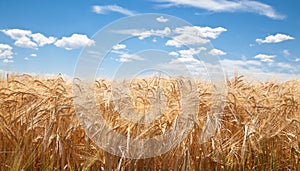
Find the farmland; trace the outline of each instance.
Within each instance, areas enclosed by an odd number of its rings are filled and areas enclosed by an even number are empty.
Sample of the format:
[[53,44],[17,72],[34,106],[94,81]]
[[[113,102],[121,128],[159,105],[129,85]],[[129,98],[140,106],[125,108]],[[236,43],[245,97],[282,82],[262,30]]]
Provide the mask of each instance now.
[[[198,81],[195,88],[198,97],[196,118],[192,128],[183,141],[166,153],[151,158],[139,159],[130,159],[113,155],[100,148],[86,133],[78,118],[73,103],[72,83],[59,76],[50,78],[34,76],[24,74],[3,76],[0,81],[0,170],[135,170],[287,170],[295,170],[300,168],[300,80],[291,80],[283,82],[271,81],[257,82],[247,82],[243,76],[237,76],[226,79],[226,91],[223,110],[218,116],[218,127],[214,130],[213,135],[203,135],[207,120],[212,114],[212,87],[209,83]],[[115,104],[111,98],[111,81],[98,79],[94,84],[97,108],[111,127],[120,134],[128,135],[128,128],[132,138],[148,138],[163,134],[167,130],[171,129],[182,107],[187,107],[180,105],[180,88],[176,81],[162,78],[144,79],[136,80],[130,84],[131,98],[125,103],[132,103],[138,113],[146,113],[150,108],[149,91],[153,90],[158,85],[162,87],[162,97],[166,99],[166,110],[154,121],[148,125],[129,122],[121,117],[115,109],[121,104]],[[182,84],[187,84],[183,77]]]

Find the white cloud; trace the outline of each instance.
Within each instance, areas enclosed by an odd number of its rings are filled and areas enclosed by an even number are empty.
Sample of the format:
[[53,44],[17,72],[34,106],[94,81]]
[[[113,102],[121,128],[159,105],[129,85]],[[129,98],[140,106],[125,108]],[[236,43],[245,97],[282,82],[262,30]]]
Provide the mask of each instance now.
[[200,37],[196,37],[190,34],[183,34],[173,37],[173,39],[167,41],[165,45],[168,46],[180,47],[184,45],[200,44],[204,44],[209,42],[209,40],[208,39],[204,39]]
[[117,59],[117,61],[122,62],[130,62],[134,60],[141,60],[139,61],[144,60],[143,58],[138,55],[133,54],[129,54],[125,52],[124,52],[122,53],[121,53],[119,57],[121,58]]
[[5,59],[4,58],[3,63],[13,63],[15,61],[11,59]]
[[227,54],[227,53],[219,49],[214,49],[216,48],[213,49],[208,52],[210,55],[217,56],[222,56]]
[[106,14],[110,12],[115,12],[126,15],[131,16],[136,15],[136,12],[129,10],[117,5],[112,5],[102,6],[96,5],[92,7],[92,11],[98,14]]
[[176,57],[180,55],[176,52],[172,51],[173,52],[169,52],[168,55]]
[[222,27],[212,28],[208,27],[192,26],[183,26],[185,27],[180,27],[176,28],[173,32],[177,35],[173,37],[173,39],[167,41],[166,44],[167,46],[171,46],[180,47],[183,45],[200,44],[204,44],[210,42],[209,38],[214,39],[215,39],[222,33],[228,30]]
[[49,37],[45,37],[43,34],[39,33],[34,33],[36,34],[32,34],[29,36],[33,38],[32,39],[39,45],[37,46],[43,46],[47,44],[51,44],[55,42],[56,40],[56,38],[51,36]]
[[152,29],[147,31],[137,32],[132,33],[133,36],[138,36],[140,40],[142,40],[148,37],[153,36],[158,36],[163,37],[168,35],[172,32],[171,31],[169,27],[167,27],[163,30],[154,30]]
[[163,23],[165,23],[169,21],[169,19],[162,17],[164,16],[159,16],[161,17],[156,18],[157,21]]
[[14,45],[19,46],[17,47],[28,48],[37,49],[38,45],[34,42],[31,41],[30,38],[26,37],[21,37],[21,38],[15,41]]
[[126,47],[126,45],[124,44],[117,44],[113,46],[113,50],[119,50],[127,48]]
[[27,57],[25,57],[24,60],[28,61],[30,59]]
[[295,61],[295,62],[299,62],[300,60],[300,58],[296,58]]
[[10,29],[6,30],[1,30],[1,32],[2,32],[11,38],[11,39],[16,40],[21,39],[19,38],[25,37],[32,34],[33,33],[29,30],[13,29]]
[[58,47],[65,48],[66,50],[70,50],[78,48],[81,48],[87,46],[91,46],[95,44],[95,41],[88,38],[87,35],[78,34],[74,34],[69,37],[64,37],[59,40],[58,40],[53,44]]
[[206,49],[205,47],[201,47],[197,49],[191,48],[190,48],[186,50],[179,50],[178,52],[182,58],[191,58],[195,57],[193,56],[198,54],[202,51],[205,51]]
[[198,60],[194,58],[185,57],[181,57],[179,58],[173,59],[170,63],[170,64],[183,63],[184,63],[189,66],[194,66],[202,63]]
[[272,35],[268,36],[264,39],[256,39],[256,42],[259,43],[277,43],[288,40],[293,40],[294,38],[288,35],[283,34],[279,33],[275,34],[277,35]]
[[140,29],[118,30],[113,32],[115,32],[121,34],[126,34],[134,36],[136,36],[141,40],[153,36],[155,36],[166,37],[164,36],[173,37],[164,44],[167,46],[171,46],[180,47],[183,45],[189,45],[204,44],[210,42],[209,38],[210,39],[214,39],[218,38],[221,33],[227,31],[226,29],[222,27],[212,28],[208,27],[192,26],[182,26],[184,27],[179,27],[172,30],[168,27],[166,27],[162,30],[156,30],[152,29],[150,30]]
[[228,30],[222,27],[218,27],[214,28],[209,27],[191,26],[185,26],[183,27],[179,27],[174,30],[175,33],[180,34],[190,34],[196,36],[198,36],[204,38],[210,38],[215,39],[222,33],[227,31]]
[[1,31],[12,39],[15,40],[14,45],[19,46],[17,47],[27,48],[38,49],[36,48],[41,47],[47,44],[51,44],[55,42],[56,38],[51,36],[49,37],[47,37],[40,33],[34,33],[34,34],[29,30],[13,29],[10,29],[6,30],[1,30]]
[[37,54],[32,54],[29,56],[33,57],[37,57]]
[[158,36],[163,37],[169,35],[171,33],[171,29],[168,27],[166,27],[162,30],[153,30],[155,29],[147,30],[132,29],[128,30],[119,30],[114,32],[121,34],[126,34],[134,36],[136,36],[141,40],[142,40],[149,37],[154,36]]
[[13,58],[12,54],[13,55],[12,49],[14,49],[9,45],[5,44],[1,44],[0,42],[0,59],[11,59]]
[[261,60],[259,61],[270,63],[274,62],[274,60],[273,59],[277,56],[275,55],[269,55],[263,54],[259,54],[257,55],[253,58],[257,59]]
[[215,12],[235,12],[242,11],[254,13],[268,17],[274,19],[284,19],[285,17],[284,15],[278,14],[272,6],[256,1],[250,0],[238,0],[234,1],[224,0],[157,0],[155,1],[162,2],[166,2],[170,4],[164,5],[162,5],[166,7],[173,6],[179,6],[177,5],[188,6],[204,9]]

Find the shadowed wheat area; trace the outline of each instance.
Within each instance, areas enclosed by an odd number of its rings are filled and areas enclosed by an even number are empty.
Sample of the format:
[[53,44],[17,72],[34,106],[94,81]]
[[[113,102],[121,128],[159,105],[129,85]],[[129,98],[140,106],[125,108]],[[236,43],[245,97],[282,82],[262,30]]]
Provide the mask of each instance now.
[[[197,118],[193,127],[184,140],[173,149],[162,155],[146,159],[128,159],[112,155],[99,148],[85,133],[77,118],[73,104],[72,84],[60,77],[52,78],[35,77],[28,75],[9,75],[0,79],[0,170],[150,170],[295,170],[300,169],[299,159],[300,155],[300,80],[293,80],[282,82],[271,81],[265,82],[245,82],[243,76],[238,76],[226,81],[226,98],[223,112],[219,116],[219,126],[213,137],[206,137],[206,141],[200,141],[207,117],[213,114],[211,110],[211,87],[209,83],[198,81],[196,87],[199,98]],[[137,124],[121,118],[115,108],[117,104],[112,103],[110,96],[111,90],[111,83],[107,80],[96,80],[95,85],[95,95],[98,108],[107,122],[118,132],[125,135],[131,130],[130,136],[137,138],[147,138],[162,134],[167,130],[172,128],[173,123],[180,110],[180,98],[179,87],[175,81],[161,78],[137,80],[130,85],[130,89],[132,96],[130,101],[138,113],[146,113],[150,103],[149,94],[159,84],[162,88],[162,93],[166,101],[166,110],[149,125]],[[181,84],[188,84],[183,78]],[[119,103],[119,109],[123,103]],[[143,118],[142,114],[137,118]]]

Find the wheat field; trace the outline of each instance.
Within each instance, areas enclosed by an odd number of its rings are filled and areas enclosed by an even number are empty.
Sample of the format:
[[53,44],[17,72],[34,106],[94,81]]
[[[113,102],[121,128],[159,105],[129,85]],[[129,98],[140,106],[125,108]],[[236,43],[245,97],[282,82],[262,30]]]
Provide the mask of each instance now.
[[[76,114],[73,103],[72,83],[59,76],[50,78],[27,75],[10,74],[2,77],[0,81],[0,170],[145,170],[264,170],[300,170],[300,80],[294,80],[279,82],[275,81],[255,82],[247,82],[243,76],[237,76],[226,80],[226,91],[223,112],[219,114],[218,127],[212,135],[202,135],[208,118],[213,114],[211,97],[212,86],[206,82],[198,81],[196,85],[197,96],[199,100],[197,104],[197,117],[192,129],[180,144],[164,154],[150,158],[140,159],[130,159],[113,155],[101,149],[87,135]],[[136,79],[130,84],[131,98],[123,104],[132,103],[138,114],[145,114],[150,108],[151,100],[148,96],[158,85],[162,87],[162,98],[166,99],[166,107],[162,115],[146,127],[145,125],[130,122],[122,118],[115,108],[123,108],[122,103],[113,103],[111,97],[111,81],[100,79],[94,83],[97,108],[108,123],[121,134],[127,135],[129,128],[131,137],[140,138],[147,138],[162,134],[167,130],[171,128],[182,107],[180,103],[180,89],[176,81],[162,78],[146,79]],[[145,115],[135,116],[140,119],[145,119]],[[183,78],[182,84],[189,84]]]

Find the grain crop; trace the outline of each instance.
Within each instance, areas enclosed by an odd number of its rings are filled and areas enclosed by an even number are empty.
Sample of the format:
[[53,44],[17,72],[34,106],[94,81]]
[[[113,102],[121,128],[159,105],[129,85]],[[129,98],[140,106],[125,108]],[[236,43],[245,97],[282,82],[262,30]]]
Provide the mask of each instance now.
[[[150,158],[140,159],[130,159],[113,155],[98,147],[96,143],[86,134],[74,107],[74,94],[71,90],[77,85],[60,77],[51,77],[12,74],[0,77],[0,170],[148,170],[300,170],[300,80],[289,80],[284,82],[274,81],[248,81],[242,76],[236,76],[230,79],[226,78],[226,91],[223,108],[217,119],[218,125],[212,134],[204,134],[209,120],[214,114],[212,107],[212,84],[202,81],[197,81],[195,87],[198,102],[191,101],[191,104],[197,104],[197,114],[192,129],[187,135],[182,142],[164,154]],[[172,128],[181,108],[190,106],[181,106],[180,99],[185,91],[181,91],[182,87],[188,88],[192,86],[187,79],[183,78],[177,80],[157,77],[153,78],[135,79],[129,83],[130,96],[115,100],[112,96],[112,81],[98,78],[93,84],[97,108],[103,116],[108,124],[121,134],[135,138],[150,138],[164,133]],[[133,116],[139,121],[150,119],[154,121],[146,125],[128,121],[119,112],[122,108],[126,116],[128,110],[135,110],[138,116]],[[151,103],[158,105],[163,102],[150,99],[165,99],[165,110],[153,116],[147,116],[147,111],[151,110]],[[123,88],[119,86],[117,90],[115,96],[121,96]],[[161,94],[157,94],[157,87],[161,87]],[[130,103],[134,109],[126,107]]]

